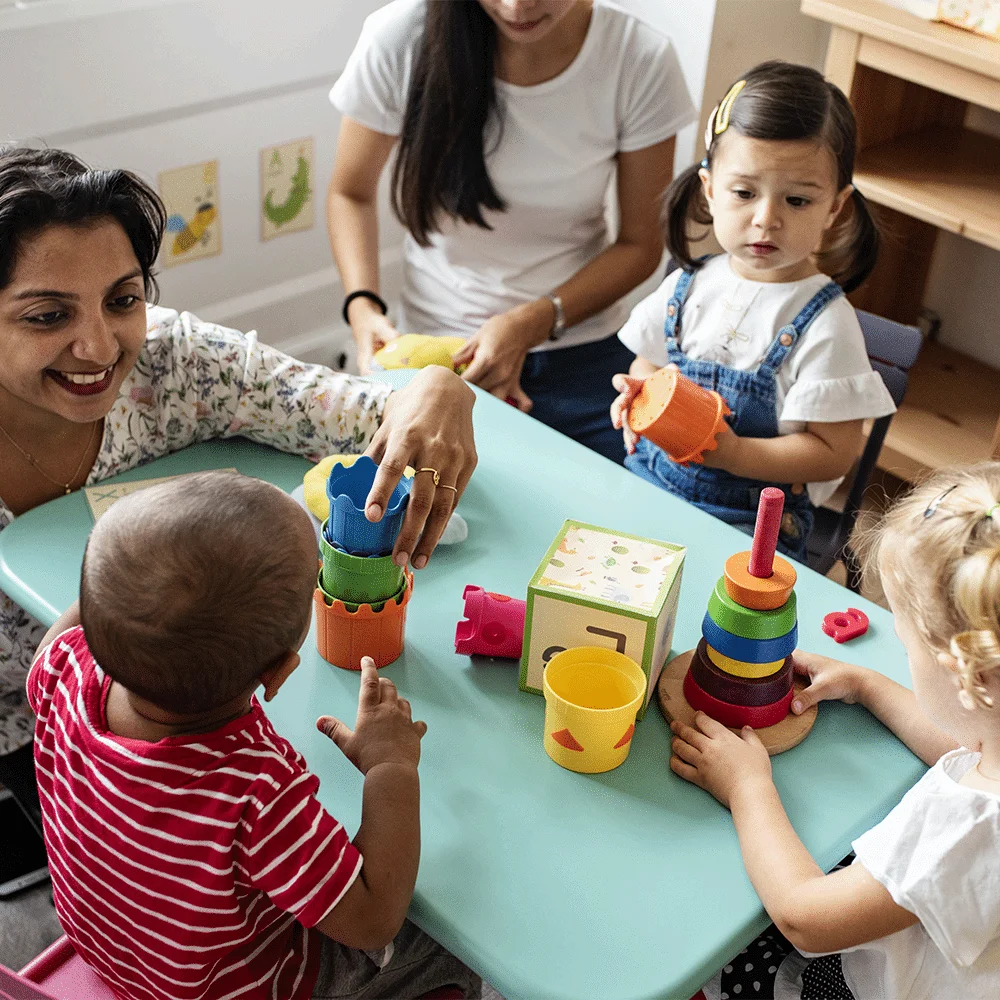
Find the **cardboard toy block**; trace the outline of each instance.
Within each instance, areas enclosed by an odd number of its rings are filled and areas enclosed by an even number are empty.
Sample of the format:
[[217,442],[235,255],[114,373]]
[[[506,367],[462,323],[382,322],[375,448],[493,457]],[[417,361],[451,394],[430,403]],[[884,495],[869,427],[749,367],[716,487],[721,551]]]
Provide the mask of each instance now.
[[638,717],[643,715],[671,647],[686,547],[567,519],[529,583],[519,686],[521,690],[541,694],[544,665],[559,651],[580,646],[608,646],[636,661],[647,677],[647,693]]

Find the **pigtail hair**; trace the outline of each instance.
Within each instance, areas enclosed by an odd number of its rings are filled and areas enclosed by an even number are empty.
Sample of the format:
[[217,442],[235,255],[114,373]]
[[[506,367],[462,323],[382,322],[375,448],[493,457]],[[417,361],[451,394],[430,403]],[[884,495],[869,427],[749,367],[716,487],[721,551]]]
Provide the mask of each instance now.
[[843,226],[838,226],[832,244],[820,254],[821,262],[827,265],[823,268],[842,287],[845,293],[850,293],[859,287],[871,273],[877,261],[880,243],[880,230],[875,216],[864,196],[855,187],[850,198],[851,210],[849,218]]
[[701,267],[701,261],[693,257],[691,251],[691,235],[689,228],[692,223],[707,227],[712,226],[712,218],[705,200],[699,175],[700,164],[694,164],[678,175],[670,185],[665,195],[662,222],[666,245],[674,262],[688,272],[692,272]]

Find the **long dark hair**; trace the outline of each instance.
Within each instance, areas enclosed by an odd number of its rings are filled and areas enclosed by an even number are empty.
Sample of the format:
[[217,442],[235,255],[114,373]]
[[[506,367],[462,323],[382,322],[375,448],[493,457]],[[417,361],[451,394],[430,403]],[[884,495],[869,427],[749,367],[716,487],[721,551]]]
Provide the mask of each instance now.
[[[843,92],[812,68],[771,60],[755,67],[744,76],[745,84],[728,106],[728,127],[719,135],[714,130],[716,116],[727,112],[717,108],[709,122],[706,162],[709,170],[720,140],[731,130],[746,137],[765,140],[816,140],[830,150],[836,162],[838,192],[852,182],[856,147],[856,122],[850,105]],[[871,273],[877,258],[880,231],[864,196],[854,188],[850,218],[832,228],[818,257],[821,267],[849,293],[859,286]],[[674,260],[686,270],[695,271],[701,264],[691,256],[689,224],[709,226],[713,220],[703,194],[697,163],[678,175],[666,193],[664,218],[667,244]]]
[[147,300],[155,302],[158,292],[153,269],[166,224],[166,213],[160,197],[140,178],[126,170],[93,170],[71,153],[56,149],[0,146],[0,290],[10,283],[24,239],[51,225],[78,225],[104,218],[115,219],[127,234],[142,272]]
[[503,211],[506,206],[490,179],[485,160],[488,125],[501,129],[494,76],[497,29],[481,5],[473,0],[427,0],[423,36],[417,52],[392,179],[392,205],[398,217],[421,246],[428,246],[430,234],[438,229],[441,213],[490,230],[483,210]]

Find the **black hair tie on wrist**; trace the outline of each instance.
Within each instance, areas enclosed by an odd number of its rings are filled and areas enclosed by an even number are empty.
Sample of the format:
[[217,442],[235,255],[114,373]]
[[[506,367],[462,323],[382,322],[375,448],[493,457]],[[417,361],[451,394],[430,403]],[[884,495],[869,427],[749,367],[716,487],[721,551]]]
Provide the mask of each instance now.
[[387,315],[388,307],[384,300],[377,294],[369,290],[356,290],[346,296],[342,309],[342,315],[344,322],[350,325],[348,314],[348,309],[351,302],[358,298],[365,298],[371,301],[380,307],[383,315]]

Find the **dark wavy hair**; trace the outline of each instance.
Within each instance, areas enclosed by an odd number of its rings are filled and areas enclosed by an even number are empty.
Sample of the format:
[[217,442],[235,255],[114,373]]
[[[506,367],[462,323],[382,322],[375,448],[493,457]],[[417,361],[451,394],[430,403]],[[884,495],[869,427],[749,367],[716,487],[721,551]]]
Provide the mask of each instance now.
[[152,188],[128,170],[93,170],[72,153],[56,149],[0,146],[0,289],[7,286],[12,277],[20,251],[26,239],[51,225],[80,225],[106,218],[117,220],[128,236],[142,272],[147,301],[156,301],[158,291],[153,269],[165,229],[166,213],[162,201]]
[[[731,104],[728,128],[716,136],[711,119],[706,157],[709,170],[720,143],[730,131],[750,138],[766,140],[815,140],[830,150],[836,162],[838,191],[852,183],[856,146],[856,122],[850,105],[843,92],[814,69],[779,61],[768,61],[753,68],[744,76],[745,84]],[[876,263],[880,233],[874,216],[862,194],[855,188],[852,194],[852,211],[846,222],[837,224],[830,232],[818,257],[822,269],[850,293],[868,277]],[[664,225],[667,245],[674,260],[687,271],[697,270],[701,263],[691,255],[689,224],[709,226],[713,223],[698,174],[700,164],[695,164],[676,176],[665,197]]]
[[503,125],[494,82],[497,29],[481,5],[473,0],[427,3],[423,33],[416,57],[392,179],[392,205],[398,217],[420,245],[427,246],[430,234],[438,229],[441,213],[490,230],[483,210],[504,211],[506,206],[490,179],[485,160],[488,124],[493,120],[498,140]]

